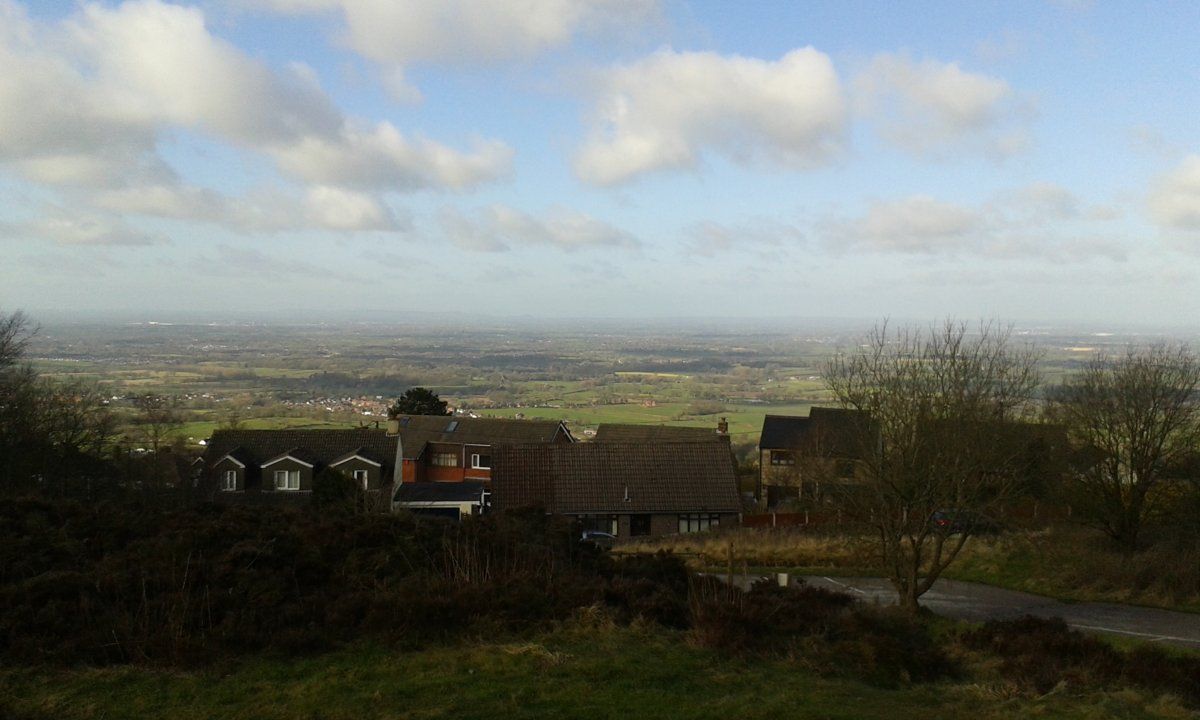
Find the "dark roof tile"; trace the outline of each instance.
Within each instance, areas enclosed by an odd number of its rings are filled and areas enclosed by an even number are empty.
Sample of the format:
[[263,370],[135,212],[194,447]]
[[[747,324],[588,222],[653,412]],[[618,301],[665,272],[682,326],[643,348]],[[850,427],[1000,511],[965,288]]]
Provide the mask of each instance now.
[[538,504],[555,513],[617,513],[740,512],[740,502],[732,456],[727,445],[715,443],[621,443],[612,442],[563,445],[513,446],[498,448],[493,454],[492,482],[494,507],[501,509]]

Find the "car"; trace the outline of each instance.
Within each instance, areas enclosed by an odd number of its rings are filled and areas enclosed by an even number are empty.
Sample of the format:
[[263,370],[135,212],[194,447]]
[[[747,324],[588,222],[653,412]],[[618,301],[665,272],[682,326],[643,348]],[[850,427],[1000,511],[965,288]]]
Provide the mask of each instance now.
[[934,512],[930,518],[930,522],[935,528],[948,534],[960,534],[966,532],[973,534],[992,534],[999,531],[998,526],[991,520],[977,513],[967,510],[943,509]]
[[581,542],[592,544],[602,549],[611,549],[616,539],[615,535],[603,531],[591,530],[584,530],[581,535]]

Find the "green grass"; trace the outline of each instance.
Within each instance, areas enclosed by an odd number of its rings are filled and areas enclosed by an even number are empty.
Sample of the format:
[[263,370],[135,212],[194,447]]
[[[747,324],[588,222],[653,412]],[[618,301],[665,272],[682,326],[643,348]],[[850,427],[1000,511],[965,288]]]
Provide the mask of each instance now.
[[1075,692],[1062,689],[1041,697],[1020,696],[1003,683],[987,681],[943,682],[888,690],[845,679],[819,677],[803,669],[803,662],[735,660],[688,645],[683,634],[655,629],[574,629],[561,630],[519,642],[466,644],[404,653],[359,645],[321,656],[299,659],[258,658],[194,672],[128,668],[61,670],[18,668],[0,670],[0,715],[34,718],[169,718],[180,720],[208,718],[316,718],[366,720],[377,718],[588,718],[822,718],[971,717],[976,719],[1036,717],[1093,719],[1187,717],[1186,710],[1170,697],[1158,698],[1127,690]]
[[[307,429],[330,428],[352,428],[357,426],[359,422],[349,421],[323,420],[303,417],[270,417],[268,418],[251,418],[241,421],[240,426],[244,429]],[[171,435],[196,441],[210,437],[213,431],[223,424],[217,421],[195,421],[182,424],[172,430]]]

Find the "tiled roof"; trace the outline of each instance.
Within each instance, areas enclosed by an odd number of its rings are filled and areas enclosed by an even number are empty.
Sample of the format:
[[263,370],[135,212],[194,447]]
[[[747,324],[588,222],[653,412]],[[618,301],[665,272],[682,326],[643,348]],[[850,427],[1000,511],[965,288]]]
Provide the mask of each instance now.
[[501,509],[541,504],[549,511],[559,513],[739,512],[740,506],[733,460],[728,446],[716,443],[621,443],[612,442],[500,447],[492,453],[492,494],[494,507]]
[[349,453],[362,450],[390,463],[395,456],[396,438],[387,436],[385,430],[372,428],[351,429],[277,430],[215,430],[203,454],[209,465],[235,449],[238,460],[259,465],[291,451],[299,452],[305,461],[326,465]]
[[853,457],[860,455],[865,433],[870,432],[864,416],[858,411],[838,408],[812,407],[807,417],[768,415],[764,418],[759,447],[765,449],[814,450],[826,455]]
[[657,425],[604,423],[599,425],[594,440],[596,442],[727,442],[729,435],[719,434],[714,427],[692,427]]
[[397,490],[394,500],[401,503],[461,502],[481,501],[484,483],[473,481],[461,482],[406,482],[401,484]]
[[551,442],[560,431],[567,433],[565,427],[559,421],[535,420],[522,420],[503,418],[476,418],[453,416],[428,416],[407,415],[398,417],[403,445],[403,452],[406,459],[419,458],[428,443],[454,443],[488,445]]
[[[291,451],[299,453],[306,462],[327,465],[355,452],[387,465],[394,464],[398,438],[388,435],[384,428],[355,428],[351,429],[311,429],[215,430],[203,455],[209,465],[235,449],[237,459],[243,463],[259,465]],[[416,415],[400,417],[404,458],[418,459],[428,443],[436,442],[486,445],[549,442],[561,431],[570,436],[559,421],[549,421]]]

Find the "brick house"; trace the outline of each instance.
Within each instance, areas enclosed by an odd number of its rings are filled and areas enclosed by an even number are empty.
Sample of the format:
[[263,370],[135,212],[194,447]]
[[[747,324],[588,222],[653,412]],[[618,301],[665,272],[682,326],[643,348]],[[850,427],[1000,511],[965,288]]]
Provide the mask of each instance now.
[[585,530],[602,530],[620,538],[694,532],[738,523],[741,508],[733,459],[727,445],[719,442],[660,442],[656,443],[596,442],[567,445],[515,445],[496,448],[491,504],[498,510],[540,505],[549,512],[578,518]]
[[[404,506],[408,498],[419,498],[423,510],[469,507],[472,512],[481,512],[491,480],[492,452],[496,446],[513,443],[574,443],[574,439],[562,422],[440,416],[402,416],[389,422],[387,429],[376,428],[293,430],[218,430],[214,432],[198,465],[202,495],[219,502],[264,503],[304,503],[312,494],[314,478],[327,469],[338,471],[360,484],[364,491],[377,496],[381,507]],[[430,486],[400,493],[401,486]],[[468,493],[463,483],[474,483]]]
[[765,415],[759,445],[759,475],[756,497],[770,508],[786,500],[819,501],[827,484],[854,482],[864,445],[874,433],[860,412],[838,408],[812,407],[808,416]]

